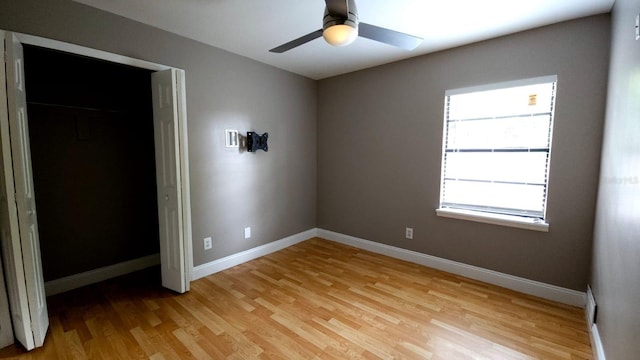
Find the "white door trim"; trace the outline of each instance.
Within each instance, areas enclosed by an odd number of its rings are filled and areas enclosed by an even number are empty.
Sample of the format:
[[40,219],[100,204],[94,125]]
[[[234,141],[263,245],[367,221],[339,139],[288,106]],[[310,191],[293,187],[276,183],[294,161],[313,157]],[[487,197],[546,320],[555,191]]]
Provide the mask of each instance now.
[[[184,83],[184,77],[182,77],[182,82],[178,84],[178,96],[179,147],[179,152],[180,174],[182,182],[183,236],[185,244],[185,259],[187,273],[186,278],[191,280],[193,272],[192,236],[191,223],[190,188],[189,175],[188,154],[186,104],[186,93]],[[20,33],[14,33],[18,40],[22,43],[93,58],[155,71],[159,71],[173,68],[184,71],[174,67],[111,53],[104,51],[51,39]]]
[[155,71],[165,70],[173,67],[133,58],[86,47],[31,35],[18,33],[13,33],[21,43],[46,48],[89,57],[107,61]]

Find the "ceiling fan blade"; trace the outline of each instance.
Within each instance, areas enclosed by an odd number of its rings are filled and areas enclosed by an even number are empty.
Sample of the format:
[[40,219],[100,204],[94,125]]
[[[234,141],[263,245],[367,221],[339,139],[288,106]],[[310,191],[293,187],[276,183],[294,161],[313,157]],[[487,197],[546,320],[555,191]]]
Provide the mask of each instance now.
[[282,53],[313,40],[322,36],[323,31],[324,30],[320,29],[313,32],[296,39],[274,48],[268,51],[275,53]]
[[349,8],[348,4],[348,0],[325,0],[327,10],[330,15],[334,17],[344,18],[348,17]]
[[394,46],[407,50],[413,50],[421,43],[423,39],[418,37],[369,24],[360,22],[359,27],[358,35],[362,37]]

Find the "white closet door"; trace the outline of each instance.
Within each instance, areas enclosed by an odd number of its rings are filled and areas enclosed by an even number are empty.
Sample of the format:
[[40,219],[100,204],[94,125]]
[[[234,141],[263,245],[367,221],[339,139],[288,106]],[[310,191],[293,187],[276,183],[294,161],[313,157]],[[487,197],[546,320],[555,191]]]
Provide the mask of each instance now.
[[5,52],[5,74],[8,121],[8,133],[10,141],[10,150],[7,146],[7,133],[4,125],[2,131],[4,193],[7,199],[3,204],[6,209],[7,226],[2,228],[3,246],[14,329],[17,338],[29,350],[43,345],[49,323],[42,272],[35,200],[33,184],[26,102],[26,92],[24,80],[24,62],[22,46],[12,33],[6,32],[4,36]]
[[[14,343],[13,327],[12,327],[6,288],[4,280],[4,275],[3,270],[1,265],[0,268],[0,348],[3,348]],[[0,259],[0,266],[2,262]]]
[[156,155],[156,165],[160,235],[160,246],[162,281],[163,286],[180,293],[184,293],[189,290],[189,283],[187,265],[185,258],[186,251],[184,231],[185,225],[183,215],[182,185],[180,155],[179,96],[178,92],[179,70],[175,69],[162,70],[152,74],[152,85],[154,128]]

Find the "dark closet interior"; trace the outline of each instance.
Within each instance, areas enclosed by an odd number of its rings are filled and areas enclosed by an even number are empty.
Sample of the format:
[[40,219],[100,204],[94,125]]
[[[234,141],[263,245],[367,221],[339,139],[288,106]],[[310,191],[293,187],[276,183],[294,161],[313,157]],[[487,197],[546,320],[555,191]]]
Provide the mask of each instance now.
[[49,281],[157,253],[159,249],[152,105],[151,100],[151,71],[33,46],[25,46],[24,50],[29,130],[34,183],[44,280]]

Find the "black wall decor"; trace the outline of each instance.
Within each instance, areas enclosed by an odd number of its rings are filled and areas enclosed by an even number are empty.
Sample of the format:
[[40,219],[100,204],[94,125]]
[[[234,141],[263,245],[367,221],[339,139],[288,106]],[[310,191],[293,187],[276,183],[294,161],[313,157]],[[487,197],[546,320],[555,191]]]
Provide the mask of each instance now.
[[247,152],[254,152],[258,150],[264,150],[266,153],[268,150],[268,133],[264,133],[260,135],[254,132],[247,132]]

